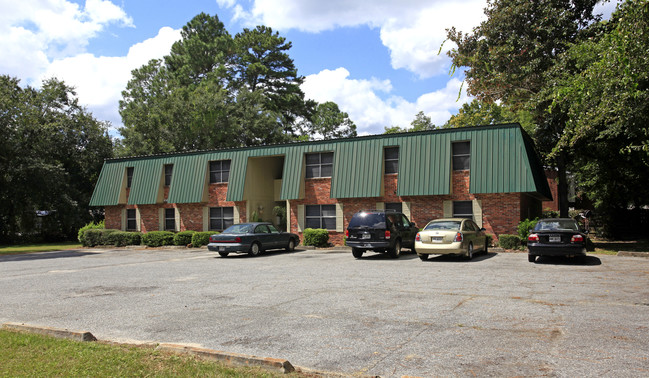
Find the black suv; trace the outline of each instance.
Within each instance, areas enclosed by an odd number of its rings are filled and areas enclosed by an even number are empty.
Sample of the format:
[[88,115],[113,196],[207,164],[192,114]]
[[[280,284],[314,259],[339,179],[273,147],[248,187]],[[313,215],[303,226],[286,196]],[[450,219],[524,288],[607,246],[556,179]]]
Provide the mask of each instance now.
[[352,248],[352,253],[355,258],[360,258],[366,250],[371,250],[377,252],[387,252],[391,257],[396,258],[400,255],[402,246],[414,250],[414,242],[418,229],[414,223],[409,221],[405,215],[399,212],[388,210],[370,210],[366,211],[361,211],[353,215],[349,223],[346,233],[346,244]]

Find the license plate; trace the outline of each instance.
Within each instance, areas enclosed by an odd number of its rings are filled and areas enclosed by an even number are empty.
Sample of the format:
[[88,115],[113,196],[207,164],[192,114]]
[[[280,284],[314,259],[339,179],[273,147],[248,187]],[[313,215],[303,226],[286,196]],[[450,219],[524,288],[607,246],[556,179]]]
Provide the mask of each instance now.
[[561,237],[559,236],[555,236],[551,235],[550,237],[549,235],[549,242],[553,243],[557,243],[561,242]]
[[225,247],[223,246],[221,246],[217,249],[220,251],[225,251]]
[[361,238],[364,239],[370,239],[371,237],[371,235],[369,234],[362,234]]
[[431,240],[432,242],[437,243],[441,243],[443,241],[443,237],[439,236],[441,237],[432,237]]
[[363,245],[363,248],[372,248],[372,245],[370,244],[367,244]]

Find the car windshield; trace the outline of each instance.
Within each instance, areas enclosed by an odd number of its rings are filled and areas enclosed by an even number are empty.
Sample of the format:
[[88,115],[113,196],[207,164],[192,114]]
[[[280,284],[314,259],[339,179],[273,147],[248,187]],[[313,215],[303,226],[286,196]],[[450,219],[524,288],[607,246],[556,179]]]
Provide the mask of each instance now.
[[368,213],[362,212],[353,217],[350,222],[348,228],[386,228],[385,221],[385,213]]
[[536,231],[557,231],[561,230],[578,231],[579,229],[577,222],[573,220],[549,220],[547,221],[539,221],[536,225],[534,229]]
[[426,230],[458,230],[460,229],[461,221],[457,220],[459,221],[439,221],[431,222],[423,229]]
[[248,224],[236,224],[229,227],[222,232],[225,234],[242,234],[249,233],[252,227],[252,225]]

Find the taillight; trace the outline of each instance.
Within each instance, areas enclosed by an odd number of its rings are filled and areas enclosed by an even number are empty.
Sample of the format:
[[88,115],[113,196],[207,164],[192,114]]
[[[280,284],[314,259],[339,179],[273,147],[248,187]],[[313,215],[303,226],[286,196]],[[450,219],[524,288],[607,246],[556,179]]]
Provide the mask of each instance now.
[[572,243],[577,242],[583,242],[584,240],[583,236],[578,234],[572,236],[571,241]]
[[210,243],[211,243],[215,242],[214,238],[211,236],[209,238]]
[[528,237],[528,242],[539,242],[539,236],[536,234],[530,234]]
[[385,233],[385,239],[390,239],[390,235],[391,235],[389,230],[386,230]]
[[348,239],[349,235],[349,230],[346,230],[345,233],[345,235]]
[[457,232],[454,239],[454,242],[461,242],[463,241],[463,237],[462,233],[458,232]]
[[417,232],[415,240],[417,241],[421,241],[421,237],[419,232],[418,234]]
[[240,243],[241,242],[241,238],[240,237],[236,237],[234,241],[237,243]]

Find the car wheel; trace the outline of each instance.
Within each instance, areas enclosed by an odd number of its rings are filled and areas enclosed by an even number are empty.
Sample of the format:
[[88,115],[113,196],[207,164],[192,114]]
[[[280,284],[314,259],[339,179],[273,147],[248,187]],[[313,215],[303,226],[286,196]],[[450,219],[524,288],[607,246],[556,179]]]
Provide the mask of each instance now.
[[400,256],[401,252],[401,245],[400,240],[396,240],[395,243],[394,247],[389,251],[389,255],[393,258],[397,258]]
[[488,253],[488,244],[485,240],[484,249],[484,251],[483,251],[486,256]]
[[221,257],[226,257],[230,254],[228,252],[218,252]]
[[471,260],[473,257],[473,245],[471,242],[468,246],[467,251],[465,256],[466,260]]
[[286,251],[290,252],[294,251],[295,247],[295,240],[292,238],[290,238],[288,244],[287,248],[286,246]]
[[532,263],[536,261],[536,256],[534,255],[528,254],[528,262]]
[[249,251],[249,255],[252,256],[258,256],[261,252],[261,247],[259,243],[258,242],[254,242],[251,246]]
[[363,250],[356,248],[352,248],[352,254],[356,259],[361,258],[364,252]]
[[419,257],[421,261],[427,261],[429,256],[429,254],[418,254],[418,258]]

